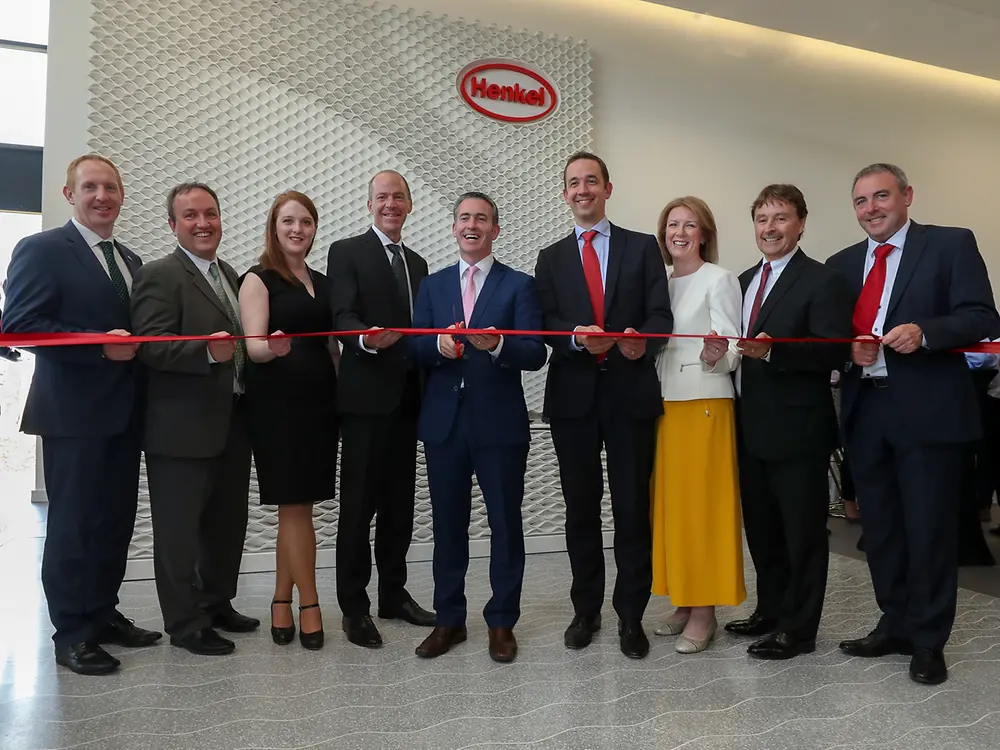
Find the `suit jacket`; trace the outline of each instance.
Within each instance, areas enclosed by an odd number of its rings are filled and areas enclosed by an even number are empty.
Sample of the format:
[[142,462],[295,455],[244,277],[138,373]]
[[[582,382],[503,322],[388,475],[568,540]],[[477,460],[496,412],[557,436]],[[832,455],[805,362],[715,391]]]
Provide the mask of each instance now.
[[[104,333],[115,328],[133,331],[128,307],[121,302],[107,273],[72,221],[63,226],[21,239],[13,251],[5,284],[6,300],[2,324],[4,333]],[[143,371],[137,362],[117,362],[104,358],[101,346],[34,347],[35,368],[22,419],[22,430],[29,434],[56,437],[108,436],[123,433],[142,410]],[[125,246],[116,242],[117,249],[134,278],[142,265],[141,259]]]
[[[634,361],[624,357],[616,346],[610,350],[603,364],[587,351],[577,351],[570,347],[572,330],[577,326],[594,324],[594,315],[583,270],[579,244],[575,233],[543,249],[538,256],[535,273],[537,291],[542,310],[544,330],[567,332],[546,337],[546,343],[553,348],[547,375],[543,414],[550,418],[572,418],[585,416],[593,406],[600,369],[606,369],[605,378],[617,398],[617,406],[630,418],[654,418],[663,412],[655,361],[657,352],[664,339],[648,339],[646,356]],[[671,333],[673,324],[667,275],[655,237],[612,225],[605,285],[605,331],[621,331],[629,327],[648,333]]]
[[[364,330],[372,326],[388,328],[410,328],[410,312],[398,298],[390,265],[385,249],[373,229],[363,234],[334,242],[329,249],[327,274],[330,286],[335,330]],[[405,338],[388,348],[373,354],[361,350],[357,336],[340,337],[344,349],[340,364],[338,388],[338,407],[342,412],[358,414],[387,414],[399,407],[408,370],[415,367]],[[408,270],[412,297],[415,303],[421,282],[428,274],[427,261],[403,245]]]
[[[849,343],[777,343],[771,346],[769,361],[743,356],[741,364],[741,394],[738,400],[738,421],[741,447],[762,460],[786,460],[831,453],[837,445],[837,420],[830,383],[831,372],[841,367],[849,352]],[[790,259],[763,303],[754,326],[743,335],[754,338],[763,331],[773,338],[850,338],[853,303],[845,278],[832,269],[808,257],[800,247]],[[761,262],[739,276],[744,298]]]
[[[211,364],[207,352],[207,341],[144,343],[139,350],[139,357],[149,369],[148,401],[143,446],[146,453],[183,458],[207,458],[221,455],[226,444],[234,401],[234,361]],[[136,334],[143,336],[168,335],[206,335],[221,331],[236,333],[222,302],[205,276],[179,247],[172,254],[146,264],[134,278],[132,297],[132,317]],[[238,275],[228,264],[220,260],[219,264],[234,292],[239,290]]]
[[[413,336],[410,343],[417,361],[428,369],[427,386],[418,425],[418,438],[426,443],[439,444],[447,440],[452,431],[461,397],[466,401],[477,442],[483,445],[501,445],[530,442],[529,419],[522,386],[521,371],[538,371],[545,363],[547,352],[541,336],[506,336],[496,357],[465,342],[461,359],[449,360],[439,352],[437,335]],[[540,330],[541,315],[532,278],[495,260],[478,297],[468,328]],[[414,311],[414,328],[446,328],[455,322],[456,311],[463,310],[459,268],[457,263],[427,277],[421,285]]]
[[[910,321],[920,325],[928,346],[910,355],[901,355],[883,346],[890,385],[888,395],[895,401],[899,433],[919,443],[951,443],[977,440],[982,433],[973,384],[963,355],[948,350],[977,343],[984,338],[995,336],[999,322],[987,270],[971,229],[934,226],[911,222],[891,295],[883,332]],[[864,267],[868,244],[867,239],[837,253],[826,262],[847,278],[854,300],[860,295],[864,279]],[[842,380],[841,413],[845,428],[849,430],[863,369],[848,363]]]
[[[686,279],[686,289],[678,295],[676,286],[671,293],[671,302],[674,319],[674,333],[705,334],[713,330],[724,336],[740,337],[742,297],[739,283],[734,273],[713,263],[705,263],[696,272]],[[658,353],[657,369],[661,384],[661,393],[663,401],[678,401],[703,399],[734,398],[734,389],[731,374],[739,364],[740,356],[734,340],[726,353],[712,368],[701,359],[704,342],[699,338],[670,338]]]

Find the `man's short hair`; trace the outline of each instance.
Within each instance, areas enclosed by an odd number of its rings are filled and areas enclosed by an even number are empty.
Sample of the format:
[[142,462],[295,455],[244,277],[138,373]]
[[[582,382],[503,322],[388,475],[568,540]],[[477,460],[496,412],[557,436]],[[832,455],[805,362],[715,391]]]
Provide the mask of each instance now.
[[763,188],[751,207],[751,217],[754,218],[757,210],[766,204],[785,203],[792,205],[795,209],[799,219],[806,219],[808,211],[804,196],[800,189],[790,184],[772,184]]
[[891,174],[895,177],[900,191],[904,191],[909,185],[907,177],[904,171],[899,167],[893,164],[887,163],[874,163],[860,170],[855,177],[852,186],[852,192],[859,180],[865,177],[875,174],[887,173]]
[[178,196],[186,194],[195,190],[202,190],[206,192],[213,198],[217,209],[221,212],[221,206],[217,195],[215,191],[205,183],[194,181],[187,181],[173,187],[168,194],[166,203],[168,216],[169,220],[173,222],[177,220],[174,209],[175,200]]
[[471,191],[461,194],[453,205],[453,223],[457,223],[459,209],[463,201],[470,199],[479,199],[489,204],[492,211],[492,219],[494,225],[499,225],[499,211],[497,205],[493,199],[484,193],[476,191]]
[[599,164],[600,170],[605,184],[610,183],[610,177],[608,167],[602,158],[590,152],[581,150],[570,156],[565,165],[563,177],[564,179],[564,188],[567,184],[566,176],[568,171],[568,167],[574,162],[582,160],[592,160]]
[[111,167],[115,173],[120,191],[124,193],[123,181],[118,167],[108,157],[94,153],[91,153],[79,156],[72,160],[67,167],[65,186],[71,190],[75,190],[76,170],[80,164],[86,161],[99,161]]
[[373,185],[376,178],[384,174],[393,174],[399,177],[402,181],[406,189],[408,199],[412,201],[412,196],[408,182],[402,174],[394,170],[381,170],[371,177],[368,184],[368,199],[370,202],[373,198]]

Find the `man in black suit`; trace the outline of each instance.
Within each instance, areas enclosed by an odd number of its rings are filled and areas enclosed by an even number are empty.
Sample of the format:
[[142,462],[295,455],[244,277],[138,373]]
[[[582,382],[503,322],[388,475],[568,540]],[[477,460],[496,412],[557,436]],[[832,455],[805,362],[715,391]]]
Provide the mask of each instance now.
[[748,647],[749,655],[764,659],[787,659],[813,651],[822,611],[828,571],[828,539],[826,525],[829,502],[828,475],[830,456],[837,444],[837,421],[830,383],[830,372],[842,365],[850,345],[843,343],[768,343],[770,338],[850,338],[851,301],[845,278],[806,255],[798,245],[806,226],[807,206],[801,191],[791,184],[765,186],[750,208],[762,260],[739,277],[744,296],[742,326],[747,340],[740,345],[742,361],[736,374],[738,442],[741,496],[746,537],[757,575],[757,608],[749,618],[728,623],[725,630],[742,635],[765,636]]
[[867,557],[882,617],[873,632],[862,638],[843,642],[839,648],[852,656],[875,657],[896,653],[911,654],[910,677],[920,683],[939,684],[948,678],[943,652],[954,622],[957,594],[957,529],[964,450],[982,435],[973,383],[963,354],[951,351],[995,334],[998,318],[987,270],[970,229],[921,225],[907,218],[914,192],[902,170],[893,164],[874,164],[858,172],[852,193],[857,219],[868,238],[830,257],[827,264],[846,276],[857,301],[852,322],[856,337],[881,337],[880,343],[854,343],[842,384],[842,418],[862,515]]
[[407,577],[406,558],[413,531],[418,416],[421,402],[421,375],[400,334],[390,329],[410,327],[416,290],[429,272],[426,261],[401,242],[402,227],[413,206],[408,184],[397,171],[378,172],[369,183],[368,211],[373,215],[373,227],[363,234],[332,243],[327,264],[336,330],[373,330],[368,335],[340,337],[344,350],[339,369],[338,406],[341,416],[341,450],[340,511],[337,534],[337,596],[343,615],[343,628],[351,643],[372,649],[382,646],[382,639],[370,616],[370,601],[366,589],[371,577],[370,525],[376,519],[374,552],[378,575],[378,617],[385,619],[397,618],[422,627],[434,626],[436,616],[420,607],[405,589]]
[[246,533],[251,453],[243,391],[246,351],[244,342],[230,337],[241,334],[238,301],[238,278],[234,270],[215,256],[223,233],[216,192],[203,183],[191,182],[173,187],[167,198],[168,221],[178,243],[172,254],[149,263],[136,275],[131,312],[137,336],[212,335],[213,340],[146,343],[140,347],[139,356],[149,369],[149,391],[143,443],[146,460],[154,538],[154,574],[165,627],[172,644],[199,655],[225,655],[235,650],[234,642],[217,634],[216,628],[232,632],[253,632],[260,621],[234,611],[233,605]]
[[[132,647],[152,645],[162,634],[138,628],[116,609],[134,525],[138,494],[143,376],[135,360],[136,344],[93,346],[37,347],[34,375],[24,408],[22,431],[41,436],[48,505],[47,528],[42,564],[42,581],[53,626],[56,663],[83,675],[105,674],[116,670],[121,663],[98,645],[109,643]],[[24,238],[14,249],[8,271],[2,331],[12,334],[105,332],[126,337],[130,329],[129,300],[132,278],[143,262],[112,236],[125,195],[117,167],[104,157],[89,155],[75,159],[68,167],[64,195],[73,208],[73,218],[66,225]]]
[[600,450],[606,451],[615,528],[614,547],[618,573],[612,601],[619,618],[620,650],[630,658],[644,658],[650,647],[641,622],[649,598],[652,578],[649,484],[654,462],[655,420],[663,411],[654,358],[664,339],[622,338],[587,335],[603,331],[655,333],[671,333],[673,322],[665,267],[654,236],[619,228],[608,221],[604,207],[613,190],[606,164],[595,154],[580,152],[570,157],[564,170],[564,198],[576,218],[574,233],[539,252],[535,273],[545,330],[568,332],[546,338],[552,352],[546,383],[544,414],[549,419],[566,507],[566,540],[573,576],[571,594],[575,615],[563,638],[567,649],[585,648],[600,628],[605,589],[605,570],[601,516],[604,481]]

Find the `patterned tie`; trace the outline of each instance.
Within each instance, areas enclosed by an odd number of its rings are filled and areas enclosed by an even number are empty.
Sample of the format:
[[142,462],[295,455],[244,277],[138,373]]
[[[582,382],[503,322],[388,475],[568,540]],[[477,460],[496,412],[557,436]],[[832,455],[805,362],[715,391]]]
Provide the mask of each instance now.
[[106,240],[98,243],[98,245],[102,251],[105,258],[110,279],[117,294],[120,300],[127,309],[130,304],[130,295],[126,281],[118,265],[113,241]]
[[875,262],[865,281],[854,310],[852,320],[853,332],[855,336],[871,335],[881,302],[887,274],[887,257],[895,247],[886,243],[875,248]]
[[463,301],[464,317],[467,327],[471,325],[471,319],[475,305],[476,300],[475,279],[476,275],[479,270],[477,266],[474,265],[469,267],[467,274],[467,280],[463,295]]
[[769,261],[763,264],[760,276],[759,286],[755,296],[750,315],[747,330],[745,335],[750,336],[760,311],[766,292],[766,288],[771,272],[771,267]]
[[402,255],[402,249],[400,245],[396,244],[390,244],[385,247],[392,253],[391,268],[397,291],[405,309],[406,309],[409,322],[410,308],[410,301],[408,280],[404,261]]
[[[224,305],[230,321],[234,328],[234,334],[242,337],[243,333],[239,318],[225,289],[217,262],[213,261],[210,266],[209,270],[215,293]],[[237,339],[234,360],[237,382],[242,385],[244,368],[246,360],[246,348],[244,339]]]

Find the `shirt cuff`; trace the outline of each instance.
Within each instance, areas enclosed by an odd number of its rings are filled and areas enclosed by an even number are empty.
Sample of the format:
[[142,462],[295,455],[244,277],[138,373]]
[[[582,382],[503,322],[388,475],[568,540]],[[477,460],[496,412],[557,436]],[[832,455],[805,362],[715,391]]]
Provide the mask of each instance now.
[[360,349],[370,354],[377,354],[378,352],[377,350],[366,347],[364,343],[364,338],[365,334],[359,335],[359,345]]
[[[576,351],[583,351],[584,347],[580,346],[576,341],[576,333],[572,334],[571,333],[570,348]],[[578,326],[574,328],[574,332],[579,330],[582,326]]]
[[499,356],[503,347],[504,343],[504,336],[500,335],[498,344],[494,350],[490,351],[491,356],[495,359]]
[[218,363],[214,358],[211,353],[210,349],[206,348],[207,357],[208,357],[209,364],[216,364]]

